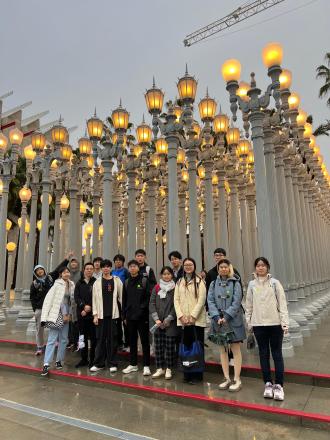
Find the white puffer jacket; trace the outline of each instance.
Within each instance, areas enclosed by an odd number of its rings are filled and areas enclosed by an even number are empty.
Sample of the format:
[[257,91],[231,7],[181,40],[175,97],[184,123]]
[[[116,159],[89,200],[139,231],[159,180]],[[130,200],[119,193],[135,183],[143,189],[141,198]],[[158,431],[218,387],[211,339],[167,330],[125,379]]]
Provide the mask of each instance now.
[[[62,279],[57,279],[54,284],[48,292],[45,298],[42,309],[41,318],[41,322],[50,322],[55,323],[59,315],[61,305],[65,294],[66,288],[66,282]],[[69,291],[70,299],[74,293],[74,283],[69,280]]]

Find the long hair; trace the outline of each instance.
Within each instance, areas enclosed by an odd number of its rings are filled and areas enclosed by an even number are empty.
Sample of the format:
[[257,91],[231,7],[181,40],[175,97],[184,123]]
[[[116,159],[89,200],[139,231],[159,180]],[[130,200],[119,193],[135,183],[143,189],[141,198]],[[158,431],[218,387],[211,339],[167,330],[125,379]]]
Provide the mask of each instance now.
[[190,261],[194,265],[194,269],[191,275],[194,283],[194,290],[196,300],[198,297],[198,288],[196,280],[196,278],[200,278],[196,273],[196,263],[194,259],[189,257],[188,257],[183,260],[183,267],[185,284],[187,287],[186,271],[185,273],[184,265],[186,261]]

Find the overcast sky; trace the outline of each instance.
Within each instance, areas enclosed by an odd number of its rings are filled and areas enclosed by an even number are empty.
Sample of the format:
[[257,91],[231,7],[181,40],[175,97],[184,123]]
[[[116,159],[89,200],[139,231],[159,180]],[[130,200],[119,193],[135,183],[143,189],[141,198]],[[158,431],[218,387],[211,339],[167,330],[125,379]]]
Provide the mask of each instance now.
[[[120,98],[130,114],[131,121],[138,124],[146,110],[143,92],[151,86],[153,74],[158,85],[165,91],[167,100],[176,97],[176,79],[184,73],[186,61],[190,72],[198,79],[198,100],[203,97],[208,86],[210,95],[216,98],[223,111],[229,111],[228,96],[221,74],[221,65],[227,58],[236,57],[242,62],[242,80],[248,80],[250,71],[256,72],[257,84],[264,89],[269,81],[261,57],[262,48],[269,42],[276,41],[282,43],[284,50],[283,66],[293,71],[293,90],[301,95],[303,108],[314,116],[315,126],[330,116],[324,100],[318,99],[318,92],[321,82],[315,79],[315,67],[322,63],[326,52],[330,50],[330,0],[288,0],[231,28],[230,34],[220,33],[221,37],[187,48],[182,43],[185,35],[225,15],[244,3],[244,0],[132,0],[121,2],[117,0],[1,0],[1,14],[0,37],[1,53],[0,96],[9,90],[14,90],[14,95],[4,101],[3,111],[29,100],[34,102],[24,113],[24,117],[49,109],[51,114],[41,120],[44,124],[62,115],[67,126],[79,125],[79,129],[72,134],[71,141],[73,145],[84,132],[85,120],[92,115],[96,105],[98,116],[104,119],[118,105]],[[320,137],[318,142],[330,170],[330,138]]]

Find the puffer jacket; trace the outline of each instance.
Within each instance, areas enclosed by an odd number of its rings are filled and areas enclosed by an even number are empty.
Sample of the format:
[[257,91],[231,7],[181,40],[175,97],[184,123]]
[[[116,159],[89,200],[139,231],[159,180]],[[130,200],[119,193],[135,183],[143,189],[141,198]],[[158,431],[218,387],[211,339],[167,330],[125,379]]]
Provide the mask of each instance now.
[[[50,322],[55,323],[59,315],[61,306],[66,290],[66,282],[61,279],[57,279],[47,294],[44,301],[41,314],[41,322],[45,322],[49,321]],[[69,281],[69,294],[71,298],[74,293],[74,283],[71,281]]]
[[261,280],[255,275],[255,279],[249,282],[247,291],[245,307],[247,324],[249,328],[256,326],[263,326],[282,325],[289,326],[289,318],[285,293],[281,284],[277,279],[273,278],[269,273],[265,280]]
[[244,322],[244,316],[241,304],[242,300],[242,290],[239,282],[236,277],[229,278],[226,280],[222,280],[218,275],[217,279],[211,282],[208,293],[208,311],[213,323],[218,321],[221,312],[235,334],[235,338],[232,342],[244,340],[246,338],[246,334]]
[[204,281],[198,276],[196,276],[197,298],[195,294],[195,287],[193,278],[187,284],[185,278],[181,278],[176,284],[174,296],[174,304],[177,317],[177,325],[182,326],[180,319],[183,315],[187,316],[191,316],[196,319],[195,326],[206,327],[206,312],[205,308],[206,296],[206,287]]

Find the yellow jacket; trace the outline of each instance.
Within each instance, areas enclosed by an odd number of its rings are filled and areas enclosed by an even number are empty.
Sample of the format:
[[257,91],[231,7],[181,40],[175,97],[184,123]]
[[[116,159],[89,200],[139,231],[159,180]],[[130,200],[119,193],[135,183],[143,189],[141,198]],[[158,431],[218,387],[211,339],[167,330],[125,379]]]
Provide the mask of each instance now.
[[206,327],[206,311],[205,307],[206,297],[206,287],[204,281],[200,277],[196,276],[197,295],[195,295],[195,287],[194,280],[190,280],[187,285],[184,278],[181,278],[176,285],[174,295],[174,304],[177,317],[177,325],[181,326],[180,318],[184,315],[187,316],[191,316],[196,319],[195,326]]

